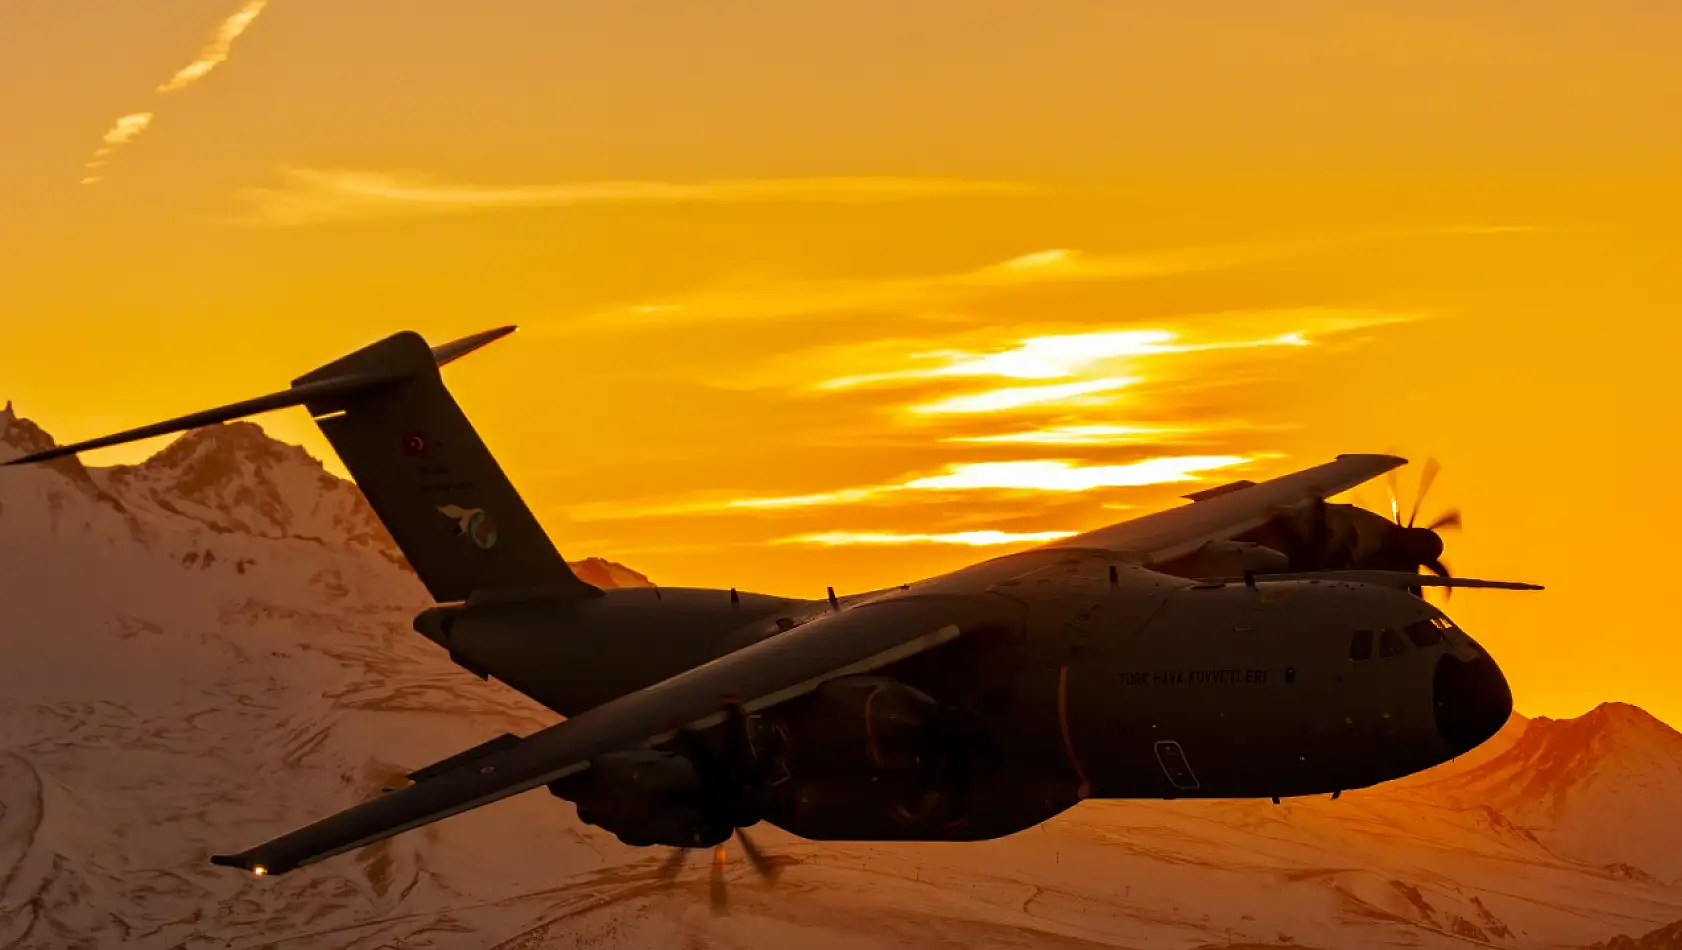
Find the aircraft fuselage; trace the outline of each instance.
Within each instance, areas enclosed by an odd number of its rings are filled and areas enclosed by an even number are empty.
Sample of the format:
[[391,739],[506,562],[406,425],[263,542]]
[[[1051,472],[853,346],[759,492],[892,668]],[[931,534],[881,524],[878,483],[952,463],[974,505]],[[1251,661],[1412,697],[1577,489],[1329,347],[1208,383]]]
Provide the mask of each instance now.
[[[1398,590],[1338,581],[1203,584],[1134,567],[1093,552],[1045,551],[990,561],[941,578],[856,600],[893,600],[900,609],[882,622],[935,624],[951,617],[966,633],[952,642],[878,671],[854,688],[843,682],[764,717],[786,775],[765,801],[763,818],[810,839],[959,840],[996,837],[1031,827],[1086,798],[1277,798],[1354,790],[1419,771],[1463,753],[1494,733],[1511,713],[1510,693],[1492,659],[1428,603]],[[437,608],[415,624],[469,670],[496,677],[568,717],[834,611],[858,606],[709,590],[627,589],[594,598]],[[907,723],[938,708],[944,723],[963,722],[961,736],[928,744],[929,726]]]

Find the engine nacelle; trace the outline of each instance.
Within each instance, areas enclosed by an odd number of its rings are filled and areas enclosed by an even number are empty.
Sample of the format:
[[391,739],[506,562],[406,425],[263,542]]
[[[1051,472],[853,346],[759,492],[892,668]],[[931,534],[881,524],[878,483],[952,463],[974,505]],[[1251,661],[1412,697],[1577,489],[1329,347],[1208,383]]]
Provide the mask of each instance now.
[[[984,728],[960,711],[944,709],[926,693],[890,678],[860,675],[832,679],[801,700],[698,735],[696,753],[713,767],[702,771],[686,755],[656,750],[627,751],[596,757],[587,770],[550,785],[553,794],[576,803],[581,821],[610,831],[627,844],[705,847],[728,840],[736,827],[754,824],[771,812],[786,815],[804,799],[820,800],[831,791],[879,814],[899,828],[940,823],[964,811],[956,789],[966,783]],[[744,729],[732,739],[731,728]]]
[[1290,570],[1290,561],[1286,554],[1258,543],[1230,540],[1208,542],[1191,554],[1156,567],[1161,572],[1188,578],[1240,577],[1247,572],[1258,574],[1284,573]]
[[635,750],[599,756],[591,761],[590,769],[549,786],[553,794],[576,803],[580,820],[613,833],[624,843],[635,846],[664,845],[682,847],[709,846],[727,840],[734,828],[724,826],[705,809],[700,780],[693,763],[682,755],[652,750]]
[[929,695],[892,679],[863,675],[837,678],[822,685],[809,699],[776,722],[787,738],[787,753],[803,774],[815,771],[860,774],[879,772],[909,773],[921,768],[937,704]]

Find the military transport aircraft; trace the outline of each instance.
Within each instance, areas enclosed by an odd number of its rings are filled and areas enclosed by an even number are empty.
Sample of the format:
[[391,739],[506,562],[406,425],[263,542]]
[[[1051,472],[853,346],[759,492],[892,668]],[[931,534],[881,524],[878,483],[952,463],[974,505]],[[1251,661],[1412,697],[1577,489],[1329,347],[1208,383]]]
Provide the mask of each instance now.
[[[1425,587],[1537,587],[1421,574],[1442,547],[1401,524],[1384,557],[1334,556],[1325,500],[1406,463],[1393,455],[1350,455],[1278,478],[1197,492],[1189,504],[891,589],[815,601],[702,588],[598,589],[575,577],[442,383],[439,367],[511,332],[509,326],[432,348],[416,332],[397,333],[299,378],[285,391],[13,460],[24,464],[296,405],[306,406],[435,601],[413,624],[470,673],[500,679],[566,718],[526,737],[502,736],[408,775],[410,783],[216,863],[276,875],[538,787],[575,804],[580,818],[635,846],[716,847],[761,820],[808,839],[957,841],[995,838],[1030,828],[1088,798],[1270,798],[1339,793],[1410,774],[1472,750],[1508,720],[1512,696],[1494,660],[1439,610],[1414,593]],[[768,863],[744,836],[742,845],[762,871]]]

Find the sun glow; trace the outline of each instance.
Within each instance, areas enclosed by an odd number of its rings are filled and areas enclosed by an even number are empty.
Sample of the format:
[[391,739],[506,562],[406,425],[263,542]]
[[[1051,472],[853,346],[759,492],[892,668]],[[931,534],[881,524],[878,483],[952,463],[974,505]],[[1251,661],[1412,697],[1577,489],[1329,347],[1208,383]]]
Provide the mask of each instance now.
[[834,547],[857,546],[952,545],[978,547],[1051,542],[1072,536],[1077,532],[1069,531],[1013,532],[995,530],[974,530],[948,533],[906,533],[900,532],[834,531],[806,534],[780,539],[775,543],[817,545]]
[[1159,444],[1208,430],[1203,428],[1182,426],[1172,427],[1093,423],[1057,425],[1032,430],[975,436],[948,436],[943,441],[963,443],[1052,445],[1127,445],[1147,443]]
[[1109,394],[1140,382],[1137,377],[1117,377],[1031,387],[1009,387],[977,393],[949,397],[938,401],[912,407],[911,412],[923,414],[964,413],[988,413],[1051,405],[1101,405],[1114,399]]

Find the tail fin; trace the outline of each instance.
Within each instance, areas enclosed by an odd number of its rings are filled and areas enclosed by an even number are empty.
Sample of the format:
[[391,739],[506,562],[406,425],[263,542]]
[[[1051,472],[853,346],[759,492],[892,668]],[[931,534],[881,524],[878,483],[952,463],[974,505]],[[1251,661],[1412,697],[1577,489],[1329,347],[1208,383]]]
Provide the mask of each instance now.
[[287,406],[305,405],[432,596],[440,602],[463,600],[476,591],[550,588],[558,596],[600,593],[574,575],[441,381],[439,367],[513,331],[507,326],[432,348],[416,333],[407,331],[385,338],[293,381],[289,390],[17,459],[6,464],[28,463],[206,425]]

